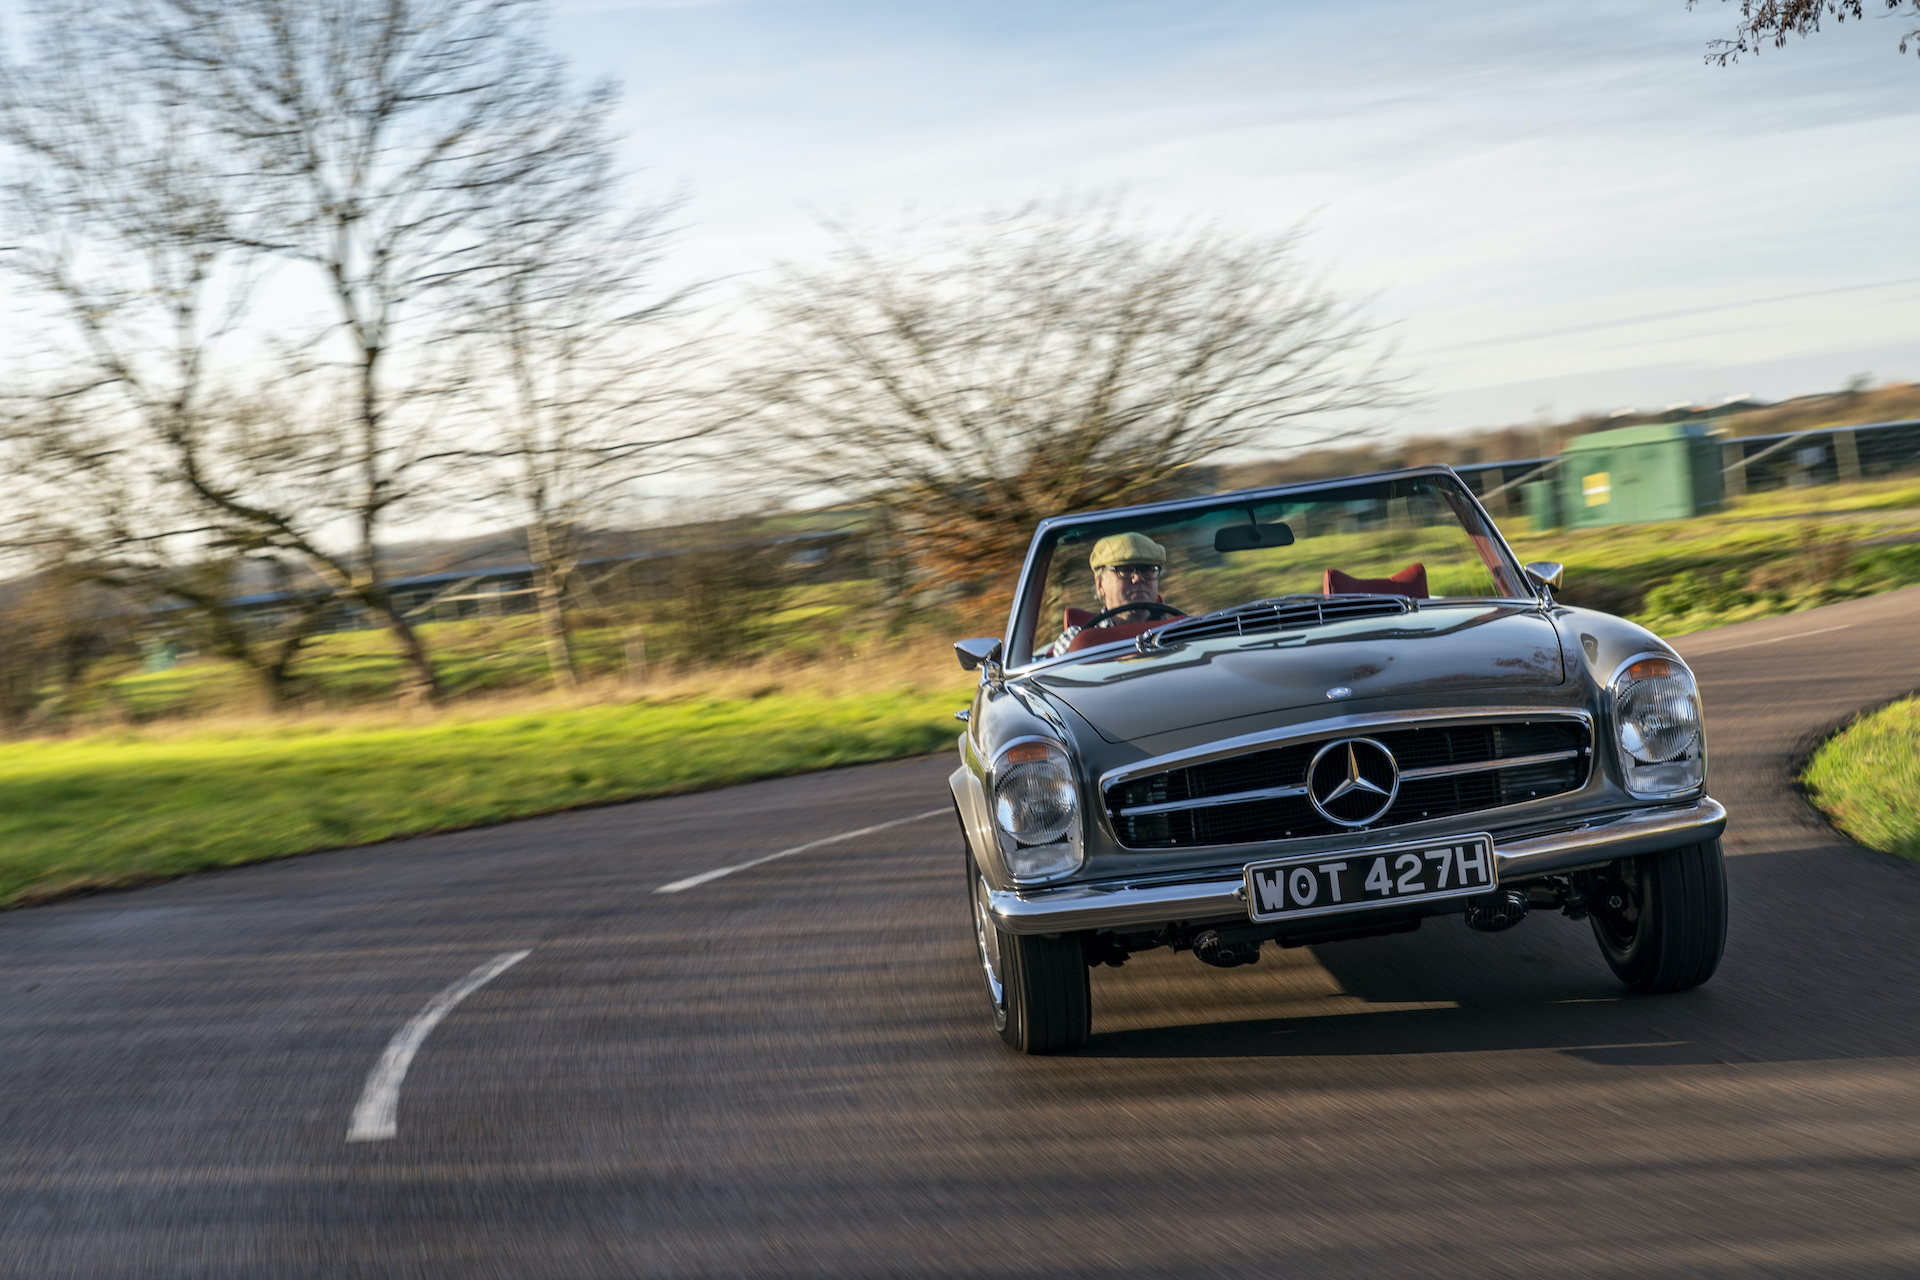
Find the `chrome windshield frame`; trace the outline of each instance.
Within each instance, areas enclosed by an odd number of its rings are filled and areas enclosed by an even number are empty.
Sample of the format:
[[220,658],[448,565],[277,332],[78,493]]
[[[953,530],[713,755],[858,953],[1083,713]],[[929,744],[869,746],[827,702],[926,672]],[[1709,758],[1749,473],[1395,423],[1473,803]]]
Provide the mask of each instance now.
[[[1503,559],[1514,582],[1529,583],[1519,559],[1478,497],[1451,467],[1437,464],[1304,483],[1239,490],[1136,506],[1069,513],[1042,519],[1030,540],[1006,624],[1004,652],[1008,674],[1025,673],[1047,663],[1076,658],[1108,648],[1104,645],[1053,658],[1037,657],[1033,649],[1038,636],[1037,600],[1030,635],[1023,617],[1029,600],[1045,586],[1035,581],[1052,532],[1063,525],[1096,520],[1101,522],[1148,521],[1179,513],[1229,507],[1239,503],[1261,503],[1285,500],[1357,486],[1423,477],[1443,477],[1451,481],[1478,514],[1492,545]],[[1446,597],[1442,600],[1497,602],[1539,608],[1543,599],[1537,590],[1526,597]],[[1024,661],[1011,661],[1017,655],[1024,655]],[[1131,640],[1120,640],[1113,645],[1129,644]]]

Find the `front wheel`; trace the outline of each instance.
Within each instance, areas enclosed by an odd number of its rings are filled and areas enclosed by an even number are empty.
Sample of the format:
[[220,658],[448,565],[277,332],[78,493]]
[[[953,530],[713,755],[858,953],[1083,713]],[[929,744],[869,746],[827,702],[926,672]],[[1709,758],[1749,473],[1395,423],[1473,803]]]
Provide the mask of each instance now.
[[1604,958],[1618,977],[1633,990],[1650,994],[1677,992],[1701,985],[1714,974],[1724,950],[1728,910],[1723,857],[1719,840],[1621,861],[1605,876],[1593,878],[1587,897],[1593,928]]
[[1013,935],[997,929],[987,909],[987,887],[969,850],[967,861],[969,895],[979,957],[996,1029],[1008,1045],[1028,1054],[1043,1054],[1084,1045],[1090,1033],[1090,984],[1080,936],[1072,933],[1052,937]]

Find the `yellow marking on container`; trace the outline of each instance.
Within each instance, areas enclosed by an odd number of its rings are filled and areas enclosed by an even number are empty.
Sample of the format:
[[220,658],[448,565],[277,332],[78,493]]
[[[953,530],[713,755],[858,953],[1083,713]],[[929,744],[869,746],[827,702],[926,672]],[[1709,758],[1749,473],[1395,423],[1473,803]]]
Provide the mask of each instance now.
[[1609,503],[1611,495],[1610,473],[1600,472],[1582,477],[1582,492],[1586,507],[1590,507]]

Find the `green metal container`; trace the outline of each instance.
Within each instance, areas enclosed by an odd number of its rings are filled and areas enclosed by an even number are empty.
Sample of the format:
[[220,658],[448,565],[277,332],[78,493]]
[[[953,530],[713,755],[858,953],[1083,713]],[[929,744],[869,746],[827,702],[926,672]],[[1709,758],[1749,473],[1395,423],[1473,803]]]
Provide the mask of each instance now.
[[1562,527],[1561,504],[1558,485],[1550,478],[1525,482],[1520,485],[1525,511],[1535,532],[1541,532]]
[[1620,523],[1684,519],[1718,507],[1724,497],[1717,444],[1701,421],[1638,426],[1588,434],[1569,441],[1563,450],[1558,480],[1565,525],[1578,528]]

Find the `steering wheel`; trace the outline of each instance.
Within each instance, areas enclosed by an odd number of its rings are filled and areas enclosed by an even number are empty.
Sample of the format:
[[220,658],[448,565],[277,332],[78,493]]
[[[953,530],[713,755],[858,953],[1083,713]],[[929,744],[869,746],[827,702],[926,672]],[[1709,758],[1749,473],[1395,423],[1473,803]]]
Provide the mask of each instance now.
[[1106,609],[1094,615],[1081,625],[1082,633],[1117,615],[1144,610],[1168,617],[1184,617],[1189,616],[1183,611],[1162,601],[1129,603]]

